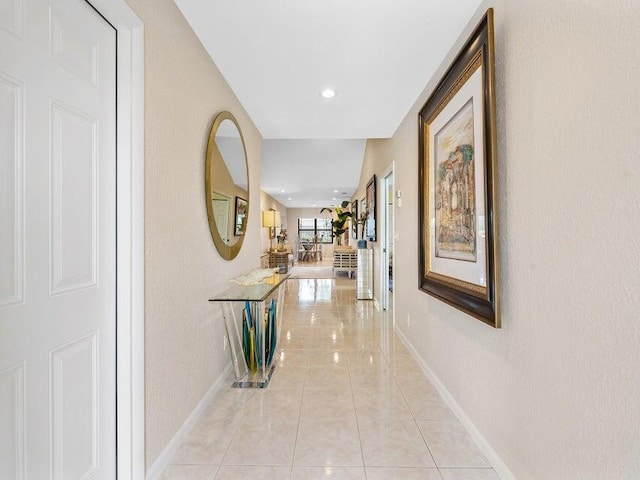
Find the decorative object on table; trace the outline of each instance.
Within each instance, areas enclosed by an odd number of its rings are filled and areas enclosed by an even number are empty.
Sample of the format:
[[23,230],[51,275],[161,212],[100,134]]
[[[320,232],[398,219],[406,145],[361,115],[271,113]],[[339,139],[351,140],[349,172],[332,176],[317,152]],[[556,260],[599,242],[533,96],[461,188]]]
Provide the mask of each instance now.
[[365,238],[370,241],[376,242],[376,218],[377,214],[376,203],[376,177],[374,174],[367,184],[366,189],[366,233]]
[[287,230],[281,227],[280,231],[277,236],[277,250],[280,251],[284,251],[286,242],[287,242],[288,236]]
[[354,200],[351,204],[351,209],[352,215],[351,220],[352,232],[352,236],[353,240],[358,238],[358,224],[359,220],[358,213],[358,200]]
[[353,215],[351,211],[347,210],[349,206],[349,201],[343,201],[340,206],[334,206],[333,208],[325,207],[321,209],[320,214],[326,211],[333,214],[333,219],[331,220],[332,230],[332,236],[336,238],[337,242],[337,245],[342,245],[342,236],[347,231],[348,227],[346,223],[348,219],[352,218]]
[[273,240],[276,236],[275,230],[281,223],[280,214],[277,210],[272,209],[262,212],[262,227],[269,229],[269,234],[270,246],[269,251],[273,251]]
[[[233,260],[240,251],[245,237],[244,232],[248,221],[249,203],[249,187],[248,163],[244,141],[238,122],[230,112],[224,111],[217,115],[211,128],[207,149],[205,167],[205,197],[208,221],[212,239],[220,255],[226,260]],[[238,212],[243,210],[244,214],[240,223],[241,227],[238,231]],[[234,206],[234,197],[239,197],[241,201],[239,206],[237,199]]]
[[278,268],[268,268],[260,269],[256,268],[245,274],[240,275],[229,280],[239,285],[247,286],[252,285],[258,285],[263,283],[270,278],[276,273],[278,273]]
[[496,191],[496,141],[493,10],[489,9],[419,113],[419,175],[420,289],[496,328],[500,327],[498,295],[498,251]]
[[235,201],[235,224],[234,235],[237,236],[244,235],[246,229],[247,211],[248,204],[246,200],[240,197],[236,196]]

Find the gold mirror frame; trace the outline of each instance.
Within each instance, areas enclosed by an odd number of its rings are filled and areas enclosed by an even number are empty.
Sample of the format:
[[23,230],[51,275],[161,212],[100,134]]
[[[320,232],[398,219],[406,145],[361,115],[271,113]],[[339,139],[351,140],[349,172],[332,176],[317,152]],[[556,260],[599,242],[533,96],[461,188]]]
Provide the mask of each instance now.
[[224,120],[230,120],[236,127],[240,137],[244,158],[247,177],[247,187],[246,191],[247,195],[247,212],[245,224],[247,226],[249,216],[248,212],[249,206],[250,187],[249,176],[249,168],[246,148],[242,132],[238,123],[234,116],[229,111],[223,111],[217,115],[212,126],[208,142],[205,166],[205,197],[208,221],[211,235],[217,250],[222,257],[226,260],[233,260],[238,254],[244,241],[245,235],[239,235],[237,241],[231,245],[226,243],[221,236],[217,227],[214,215],[213,208],[212,164],[221,161],[226,164],[225,160],[216,143],[216,135],[219,128]]

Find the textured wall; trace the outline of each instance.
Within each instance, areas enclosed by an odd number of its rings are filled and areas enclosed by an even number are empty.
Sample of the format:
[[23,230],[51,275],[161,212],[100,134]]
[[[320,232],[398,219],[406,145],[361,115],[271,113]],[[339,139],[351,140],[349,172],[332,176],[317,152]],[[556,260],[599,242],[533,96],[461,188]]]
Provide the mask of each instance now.
[[[384,173],[395,158],[395,152],[391,150],[392,143],[390,139],[369,139],[365,147],[363,162],[360,178],[359,187],[351,199],[360,201],[366,197],[366,187],[372,176],[376,174],[376,242],[368,241],[368,248],[373,248],[374,262],[373,282],[374,290],[374,300],[379,303],[381,300],[381,287],[380,268],[381,262],[382,232],[380,192],[380,181]],[[394,190],[398,190],[399,188],[394,178]],[[396,225],[395,229],[397,234],[397,230],[402,227]],[[359,226],[359,236],[361,233],[361,226]],[[394,251],[394,263],[396,253]],[[359,215],[363,212],[358,211]]]
[[[217,306],[210,304],[208,298],[225,287],[229,278],[258,265],[260,247],[259,192],[261,136],[175,5],[171,0],[128,0],[145,25],[145,248],[146,448],[147,469],[153,463],[228,363],[228,355],[223,349],[224,328]],[[216,251],[209,232],[204,197],[204,165],[208,135],[216,113],[229,109],[236,117],[243,132],[249,161],[250,191],[249,223],[243,249],[233,262],[224,261]]]
[[[397,324],[518,480],[549,479],[640,479],[640,377],[637,370],[640,363],[640,167],[636,152],[640,151],[640,91],[637,84],[640,73],[640,3],[628,0],[594,1],[495,1],[497,68],[499,168],[498,176],[503,329],[497,331],[418,291],[417,172],[417,113],[436,83],[431,81],[390,142],[375,146],[396,163],[396,188],[403,190],[403,207],[396,208],[395,283]],[[468,28],[440,71],[439,78],[472,28]],[[369,158],[380,158],[381,152],[369,152]]]

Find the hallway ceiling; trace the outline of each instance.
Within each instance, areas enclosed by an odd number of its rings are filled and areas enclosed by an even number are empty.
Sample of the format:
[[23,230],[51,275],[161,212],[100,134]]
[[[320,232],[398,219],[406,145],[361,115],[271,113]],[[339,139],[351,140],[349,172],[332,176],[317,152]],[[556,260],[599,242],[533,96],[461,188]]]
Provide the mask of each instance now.
[[[320,208],[339,204],[344,200],[349,200],[358,186],[365,144],[365,139],[328,139],[294,140],[266,139],[262,143],[263,166],[261,170],[261,188],[289,208]],[[264,162],[268,163],[269,167],[265,169]]]
[[[274,0],[174,0],[265,139],[358,139],[391,137],[480,4],[482,0]],[[357,187],[362,159],[353,160],[349,154],[353,146],[346,143],[342,170],[352,170],[345,178],[355,179],[355,184],[339,186],[320,182],[322,177],[286,177],[306,168],[280,169],[288,184],[306,185],[311,192],[325,188],[328,194],[318,201],[331,203],[334,187],[343,187],[352,193]],[[277,165],[306,161],[299,156],[286,158],[284,149],[281,154],[276,151],[262,157],[262,172],[273,170]],[[262,189],[288,206],[310,206],[311,196],[290,201],[277,190]],[[325,100],[320,94],[324,88],[335,89],[336,97]],[[334,145],[336,155],[340,155],[339,142]]]

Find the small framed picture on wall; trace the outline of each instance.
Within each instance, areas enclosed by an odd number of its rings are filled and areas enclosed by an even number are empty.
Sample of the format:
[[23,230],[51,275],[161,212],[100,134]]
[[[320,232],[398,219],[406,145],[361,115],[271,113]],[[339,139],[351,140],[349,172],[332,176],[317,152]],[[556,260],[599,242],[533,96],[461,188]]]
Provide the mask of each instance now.
[[376,192],[376,177],[374,174],[366,186],[366,239],[373,242],[376,242]]
[[244,235],[246,229],[246,225],[247,211],[248,204],[246,200],[240,197],[236,196],[235,207],[235,221],[234,236],[240,236]]
[[351,209],[352,215],[351,219],[352,233],[352,238],[357,240],[358,236],[358,200],[354,200],[351,205]]

